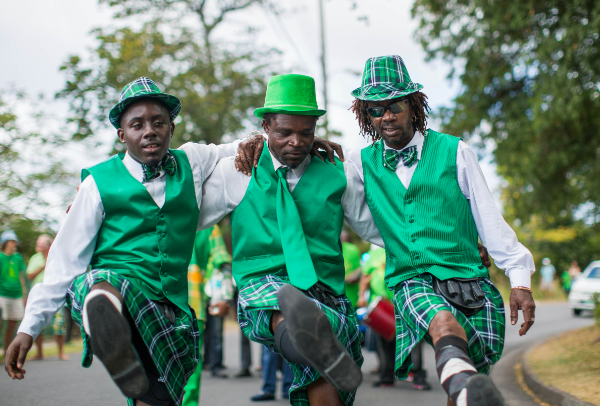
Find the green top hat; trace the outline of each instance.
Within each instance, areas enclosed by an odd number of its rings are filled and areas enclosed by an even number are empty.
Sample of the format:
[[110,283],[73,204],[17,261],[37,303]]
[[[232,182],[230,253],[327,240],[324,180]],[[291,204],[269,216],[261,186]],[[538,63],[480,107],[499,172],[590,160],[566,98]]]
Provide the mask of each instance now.
[[120,118],[127,107],[141,98],[155,98],[163,102],[167,107],[169,111],[169,116],[171,121],[175,120],[181,109],[181,102],[177,97],[161,92],[157,85],[150,79],[146,77],[140,77],[124,87],[120,95],[119,102],[111,110],[109,114],[109,119],[112,125],[117,129],[121,128],[120,123]]
[[318,109],[316,98],[315,83],[314,79],[308,76],[293,74],[272,76],[268,83],[266,94],[264,107],[256,109],[254,112],[255,116],[261,119],[265,113],[276,113],[296,115],[319,116],[325,115],[326,111]]
[[351,94],[357,99],[371,101],[382,101],[402,97],[420,90],[424,87],[418,83],[412,82],[405,65],[401,57],[396,55],[369,58],[366,63],[362,80],[362,86],[354,90]]

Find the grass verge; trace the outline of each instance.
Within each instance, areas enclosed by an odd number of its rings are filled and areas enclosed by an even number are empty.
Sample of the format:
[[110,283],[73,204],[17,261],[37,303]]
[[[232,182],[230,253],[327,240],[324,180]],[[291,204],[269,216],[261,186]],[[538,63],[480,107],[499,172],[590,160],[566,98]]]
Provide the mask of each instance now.
[[600,406],[600,341],[600,327],[592,326],[563,334],[536,347],[528,354],[527,361],[533,373],[546,384],[551,385],[582,400]]

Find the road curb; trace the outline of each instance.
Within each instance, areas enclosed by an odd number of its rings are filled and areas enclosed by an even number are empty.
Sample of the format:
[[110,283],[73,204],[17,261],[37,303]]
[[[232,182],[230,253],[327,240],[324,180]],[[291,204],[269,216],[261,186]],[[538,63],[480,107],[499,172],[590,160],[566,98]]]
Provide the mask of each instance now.
[[527,362],[527,355],[536,347],[533,346],[526,350],[522,357],[522,369],[524,382],[531,391],[541,400],[554,406],[596,406],[594,405],[583,401],[566,392],[560,390],[552,386],[544,384],[531,370]]

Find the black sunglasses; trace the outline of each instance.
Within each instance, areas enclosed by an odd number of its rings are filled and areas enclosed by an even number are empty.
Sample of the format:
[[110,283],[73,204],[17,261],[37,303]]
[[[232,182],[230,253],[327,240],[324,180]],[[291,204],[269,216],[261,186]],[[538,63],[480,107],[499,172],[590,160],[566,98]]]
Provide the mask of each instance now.
[[389,110],[394,114],[401,113],[406,108],[402,106],[408,103],[408,99],[404,99],[390,105],[386,106],[376,106],[367,108],[367,111],[371,117],[376,118],[383,117],[386,111]]

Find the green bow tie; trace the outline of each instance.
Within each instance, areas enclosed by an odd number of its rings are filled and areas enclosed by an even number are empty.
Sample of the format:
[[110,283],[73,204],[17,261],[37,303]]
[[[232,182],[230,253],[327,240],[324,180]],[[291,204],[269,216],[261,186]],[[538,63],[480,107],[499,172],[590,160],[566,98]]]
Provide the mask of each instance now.
[[160,176],[160,171],[164,170],[167,174],[172,175],[176,172],[177,168],[177,164],[173,155],[169,151],[157,166],[150,166],[142,164],[143,172],[143,182],[149,182],[156,178]]
[[318,282],[315,269],[308,248],[299,213],[295,202],[289,190],[286,176],[289,170],[287,167],[280,167],[276,172],[278,178],[278,182],[276,198],[276,209],[277,219],[286,266],[287,271],[291,284],[299,289],[306,290]]
[[405,166],[410,167],[416,162],[417,158],[417,146],[412,146],[405,149],[400,152],[394,149],[384,149],[384,166],[393,171],[396,171],[398,164],[401,158]]

